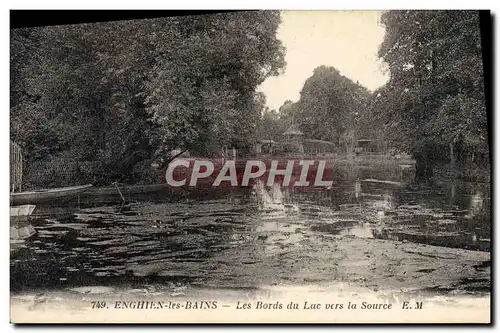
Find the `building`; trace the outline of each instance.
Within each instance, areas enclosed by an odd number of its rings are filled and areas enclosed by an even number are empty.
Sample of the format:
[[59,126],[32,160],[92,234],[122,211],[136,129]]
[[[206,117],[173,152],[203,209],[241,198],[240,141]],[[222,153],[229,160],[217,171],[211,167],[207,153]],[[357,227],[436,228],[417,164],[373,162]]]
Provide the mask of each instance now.
[[377,148],[374,140],[372,139],[359,139],[354,150],[356,154],[368,153],[372,153],[377,152]]
[[272,154],[273,150],[273,149],[276,145],[276,142],[272,140],[259,140],[255,145],[255,153],[258,154]]
[[304,153],[303,138],[304,134],[294,125],[292,125],[282,134],[284,137],[284,143],[285,149],[291,152],[293,152]]
[[336,144],[332,142],[322,140],[310,139],[303,139],[304,153],[313,155],[320,154],[329,154],[336,153],[338,148]]

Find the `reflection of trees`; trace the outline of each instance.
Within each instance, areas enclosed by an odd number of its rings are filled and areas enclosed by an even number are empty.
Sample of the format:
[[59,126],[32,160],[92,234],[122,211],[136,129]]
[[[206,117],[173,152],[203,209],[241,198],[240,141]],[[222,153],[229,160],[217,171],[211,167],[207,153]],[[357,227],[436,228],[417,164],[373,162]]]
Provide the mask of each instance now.
[[478,191],[474,194],[470,196],[470,202],[471,200],[470,206],[470,210],[472,215],[480,214],[484,211],[485,205],[485,201],[482,193]]
[[468,216],[476,216],[485,217],[489,215],[489,204],[490,200],[489,195],[489,188],[488,184],[483,184],[467,182],[457,180],[444,184],[444,194],[448,196],[448,202],[451,206],[455,206],[459,209],[468,210]]

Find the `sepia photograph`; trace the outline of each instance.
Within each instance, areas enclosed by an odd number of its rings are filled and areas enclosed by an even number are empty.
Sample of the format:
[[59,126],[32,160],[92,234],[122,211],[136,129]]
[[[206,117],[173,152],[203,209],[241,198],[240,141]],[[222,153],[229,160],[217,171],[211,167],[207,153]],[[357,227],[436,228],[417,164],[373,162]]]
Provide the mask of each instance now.
[[310,10],[194,11],[95,11],[31,12],[42,18],[58,14],[58,19],[30,20],[23,10],[10,10],[10,320],[12,324],[51,323],[447,323],[491,324],[491,238],[492,222],[491,131],[491,12],[475,10]]

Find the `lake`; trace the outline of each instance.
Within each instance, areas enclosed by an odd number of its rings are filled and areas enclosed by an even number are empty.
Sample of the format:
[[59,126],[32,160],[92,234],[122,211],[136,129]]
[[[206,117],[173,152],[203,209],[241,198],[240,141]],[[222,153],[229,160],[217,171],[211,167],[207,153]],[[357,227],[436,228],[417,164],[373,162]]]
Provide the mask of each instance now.
[[138,288],[182,290],[186,288],[256,290],[264,286],[300,285],[319,285],[342,282],[375,290],[404,289],[438,293],[462,292],[467,293],[488,293],[490,287],[489,254],[491,247],[490,184],[454,181],[421,185],[401,178],[397,171],[367,167],[341,168],[332,187],[327,189],[268,187],[259,183],[247,188],[206,189],[193,191],[181,198],[163,197],[161,193],[140,198],[130,198],[120,212],[120,205],[92,202],[71,217],[39,219],[33,222],[38,234],[33,238],[17,246],[11,254],[11,293],[39,292],[92,286],[110,286],[130,290]]

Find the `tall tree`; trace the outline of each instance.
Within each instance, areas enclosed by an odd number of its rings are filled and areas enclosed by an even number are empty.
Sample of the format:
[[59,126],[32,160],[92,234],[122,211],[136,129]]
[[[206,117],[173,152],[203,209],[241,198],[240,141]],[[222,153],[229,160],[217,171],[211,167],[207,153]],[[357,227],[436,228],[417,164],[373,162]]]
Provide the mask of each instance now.
[[217,147],[227,145],[245,147],[253,138],[258,120],[264,105],[255,90],[268,76],[277,74],[284,65],[284,48],[275,36],[280,20],[279,13],[268,11],[210,15],[204,16],[200,19],[185,17],[164,24],[173,25],[174,29],[161,28],[162,34],[155,35],[154,42],[160,54],[157,64],[148,74],[147,93],[148,110],[161,122],[166,145],[175,144],[198,153],[214,153]]
[[299,102],[294,105],[296,122],[300,124],[301,128],[307,136],[311,138],[329,141],[340,144],[344,144],[351,149],[358,125],[358,121],[360,117],[365,111],[370,94],[367,89],[356,83],[344,76],[336,69],[332,67],[320,66],[314,70],[313,76],[307,79],[301,92],[301,96]]
[[[136,164],[146,159],[164,155],[174,148],[187,149],[198,155],[211,155],[225,145],[244,147],[250,144],[255,135],[261,112],[264,106],[255,89],[269,76],[277,74],[284,65],[284,48],[275,36],[280,20],[279,12],[259,11],[197,16],[47,27],[28,31],[12,30],[11,54],[13,85],[20,88],[11,97],[11,137],[24,144],[28,158],[34,161],[50,160],[56,157],[66,157],[72,160],[90,162],[92,166],[90,173],[95,179],[105,180],[115,177],[126,179]],[[29,52],[23,49],[27,38],[34,42]]]
[[418,172],[422,175],[430,175],[433,165],[444,159],[453,162],[458,157],[459,162],[487,160],[488,151],[487,140],[487,120],[485,106],[479,19],[478,13],[474,11],[388,11],[382,15],[382,22],[386,28],[385,38],[378,53],[387,64],[391,75],[389,83],[380,94],[376,102],[384,114],[392,142],[417,157],[420,167]]

